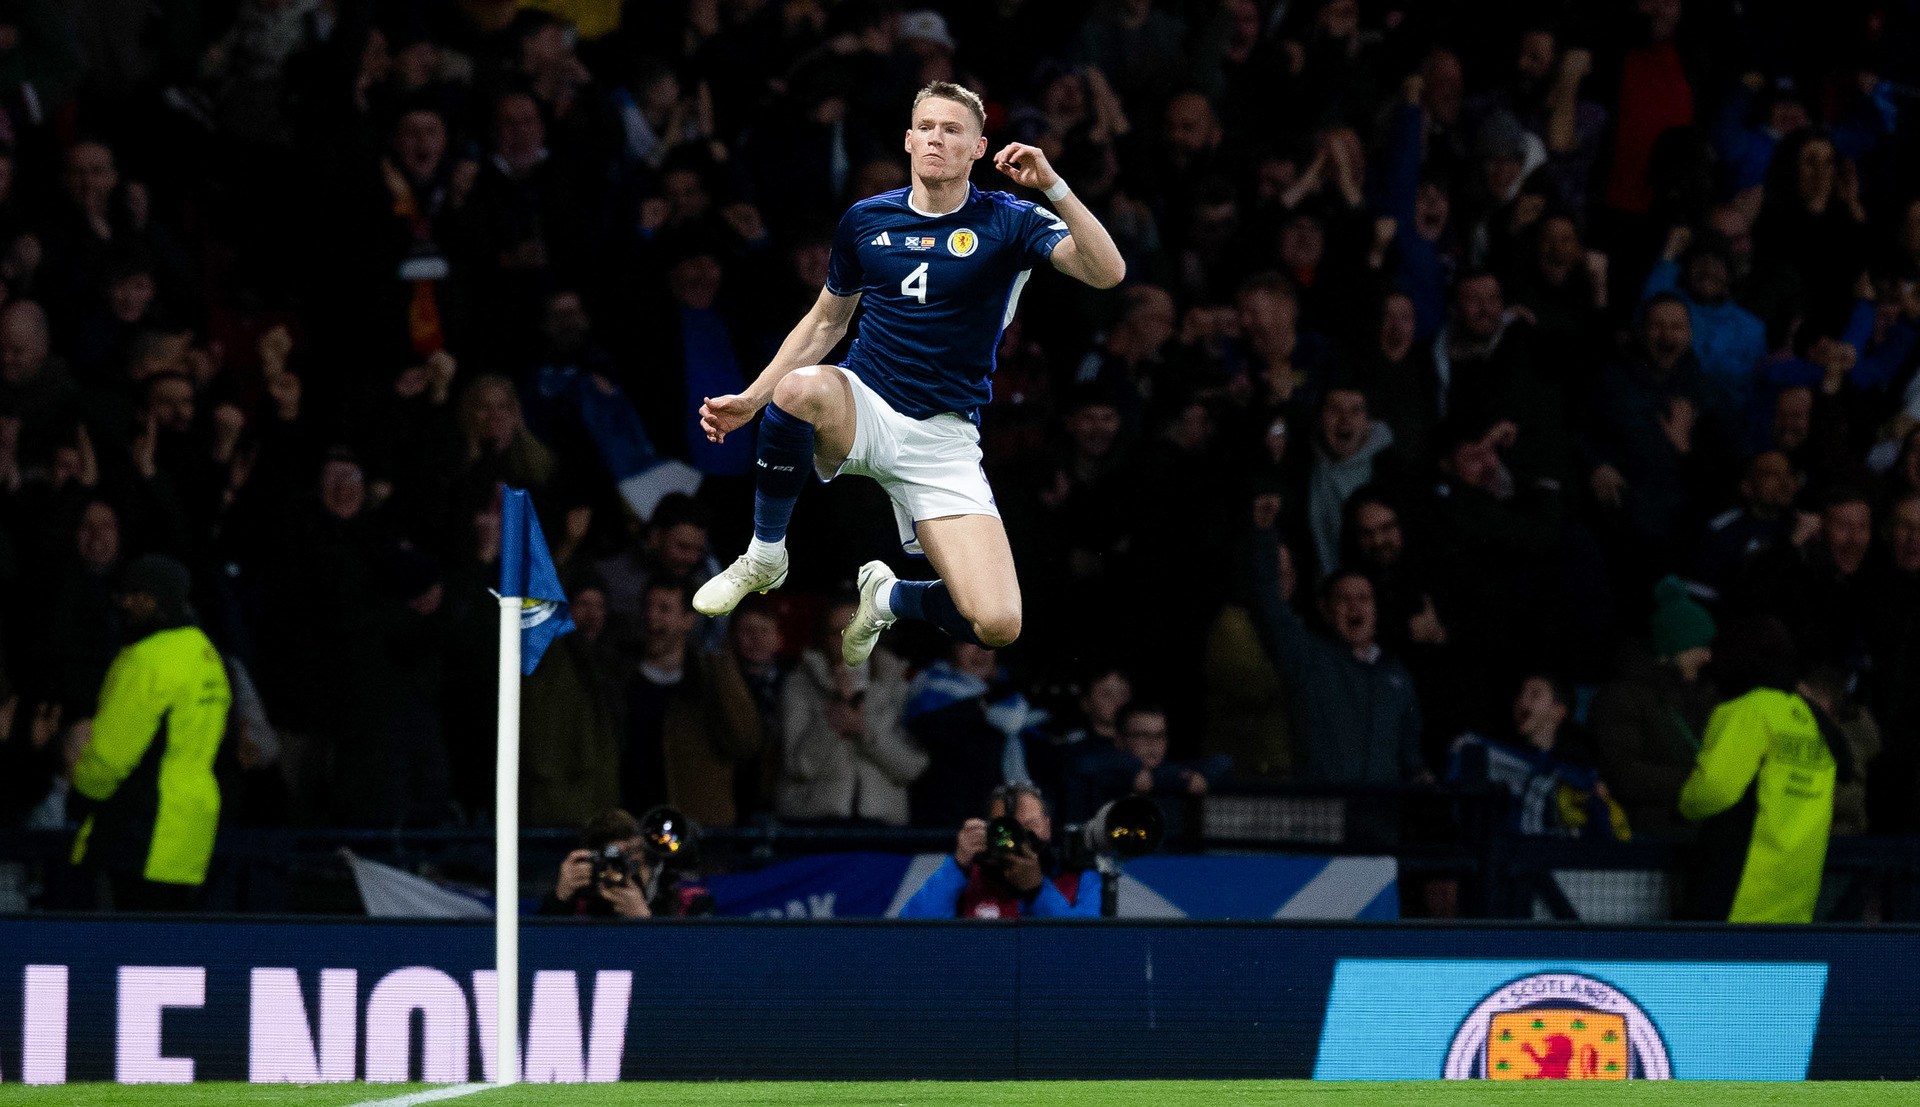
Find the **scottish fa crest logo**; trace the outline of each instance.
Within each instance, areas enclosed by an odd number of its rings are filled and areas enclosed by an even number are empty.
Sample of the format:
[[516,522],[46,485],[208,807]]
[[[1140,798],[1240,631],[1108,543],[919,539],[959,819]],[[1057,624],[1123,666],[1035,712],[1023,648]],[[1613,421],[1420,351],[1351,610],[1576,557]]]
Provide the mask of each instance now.
[[521,600],[520,627],[524,631],[537,627],[554,617],[560,606],[558,602],[540,600],[532,598],[525,598]]
[[964,258],[971,255],[977,249],[978,239],[975,232],[967,228],[961,228],[953,231],[948,237],[947,248],[952,256]]
[[1443,1074],[1446,1079],[1533,1080],[1603,1079],[1671,1079],[1671,1069],[1665,1044],[1653,1022],[1630,996],[1595,978],[1572,972],[1529,975],[1504,985],[1482,1000],[1455,1031]]

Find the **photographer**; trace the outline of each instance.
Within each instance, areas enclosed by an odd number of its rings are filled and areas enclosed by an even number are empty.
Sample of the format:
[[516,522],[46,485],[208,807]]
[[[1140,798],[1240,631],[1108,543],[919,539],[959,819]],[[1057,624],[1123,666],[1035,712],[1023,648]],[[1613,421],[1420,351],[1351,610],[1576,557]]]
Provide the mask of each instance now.
[[942,864],[900,909],[900,918],[929,918],[1100,917],[1101,875],[1093,870],[1061,871],[1051,820],[1039,791],[1026,784],[1007,784],[994,790],[986,819],[970,819],[960,828],[955,853]]
[[714,913],[713,899],[705,889],[676,877],[673,871],[660,868],[647,851],[641,823],[623,809],[614,808],[592,820],[582,833],[582,848],[572,851],[560,866],[553,893],[544,898],[537,913],[543,916],[605,917],[632,919],[708,916]]

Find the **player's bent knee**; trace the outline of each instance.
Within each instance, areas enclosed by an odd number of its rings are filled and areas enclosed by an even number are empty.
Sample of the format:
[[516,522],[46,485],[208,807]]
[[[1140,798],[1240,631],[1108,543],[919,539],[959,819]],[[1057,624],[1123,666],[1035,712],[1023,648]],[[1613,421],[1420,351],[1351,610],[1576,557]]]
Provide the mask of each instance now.
[[837,370],[817,366],[796,370],[783,377],[775,387],[773,402],[784,411],[812,423],[819,423],[839,402],[844,384],[839,378]]
[[975,632],[985,646],[998,649],[1009,645],[1019,638],[1022,628],[1022,616],[1018,610],[994,614],[974,621]]

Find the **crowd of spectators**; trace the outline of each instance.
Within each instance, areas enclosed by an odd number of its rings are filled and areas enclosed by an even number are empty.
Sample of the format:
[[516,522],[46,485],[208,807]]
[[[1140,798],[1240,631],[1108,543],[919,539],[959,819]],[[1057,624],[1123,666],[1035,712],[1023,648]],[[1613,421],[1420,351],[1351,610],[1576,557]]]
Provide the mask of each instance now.
[[[1466,734],[1583,791],[1591,825],[1668,833],[1716,695],[1716,634],[1768,614],[1789,628],[1801,671],[1871,752],[1843,823],[1852,832],[1915,830],[1920,782],[1920,166],[1914,159],[1920,25],[1905,4],[1645,0],[1412,3],[1383,0],[228,0],[176,6],[22,0],[0,7],[0,594],[5,597],[0,819],[59,826],[61,797],[122,630],[113,597],[122,565],[161,552],[191,567],[193,611],[249,695],[223,816],[234,822],[430,827],[483,821],[492,795],[499,485],[532,490],[578,622],[525,685],[526,823],[579,828],[601,811],[671,802],[708,826],[775,818],[960,826],[998,785],[1033,781],[1072,818],[1119,793],[1191,798],[1235,779],[1400,787],[1457,773]],[[851,572],[876,555],[913,577],[878,488],[840,480],[802,494],[787,586],[719,621],[695,616],[687,598],[749,534],[752,437],[704,440],[697,405],[749,381],[822,286],[832,226],[850,201],[907,183],[899,137],[914,90],[940,78],[982,93],[991,141],[1036,144],[1115,234],[1130,276],[1110,294],[1037,273],[1004,335],[983,441],[1028,603],[1024,637],[1002,652],[894,632],[863,671],[836,661]]]

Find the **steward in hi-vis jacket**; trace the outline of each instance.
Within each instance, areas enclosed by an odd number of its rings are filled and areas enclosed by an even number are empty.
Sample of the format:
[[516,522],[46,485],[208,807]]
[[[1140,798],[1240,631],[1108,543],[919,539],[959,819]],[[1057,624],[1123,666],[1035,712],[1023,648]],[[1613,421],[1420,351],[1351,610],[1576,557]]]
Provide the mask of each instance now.
[[117,910],[188,910],[196,908],[211,856],[222,803],[214,765],[226,732],[232,693],[222,657],[194,622],[187,600],[189,576],[185,567],[165,556],[147,555],[128,565],[118,599],[126,620],[126,644],[113,661],[102,688],[90,740],[75,766],[68,813],[81,823],[72,854],[73,863],[91,862],[109,874]]
[[[1709,720],[1696,766],[1679,795],[1680,813],[1691,821],[1708,820],[1701,837],[1703,850],[1719,844],[1725,847],[1709,882],[1720,886],[1737,872],[1738,880],[1724,918],[1732,922],[1809,922],[1813,919],[1832,822],[1837,765],[1833,751],[1839,740],[1814,704],[1800,694],[1763,686],[1720,705]],[[1718,896],[1702,896],[1702,902],[1725,901],[1723,886]],[[1741,842],[1745,843],[1744,860],[1739,860]]]

